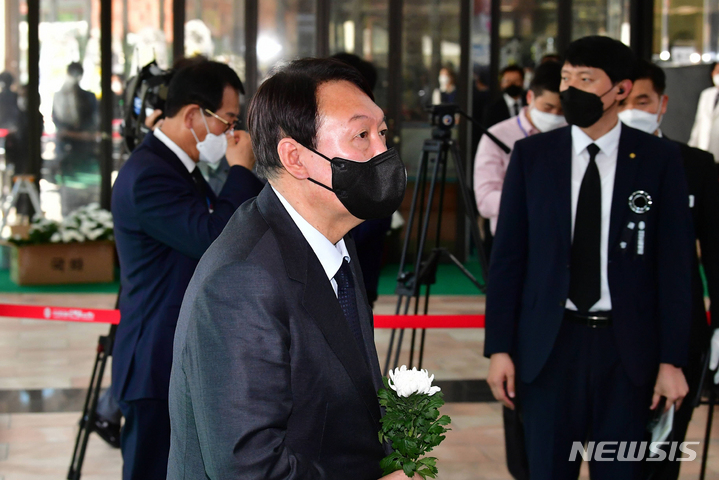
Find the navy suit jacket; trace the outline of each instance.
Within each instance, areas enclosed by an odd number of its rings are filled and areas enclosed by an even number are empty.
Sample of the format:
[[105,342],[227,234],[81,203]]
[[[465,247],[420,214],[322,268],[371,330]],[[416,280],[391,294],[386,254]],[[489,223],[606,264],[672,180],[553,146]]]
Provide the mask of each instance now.
[[[622,125],[618,152],[610,221],[607,274],[612,304],[614,337],[622,363],[632,381],[639,385],[654,381],[659,362],[683,366],[687,361],[691,316],[691,269],[694,244],[686,181],[678,147],[673,143]],[[539,374],[551,352],[563,318],[570,280],[571,237],[571,126],[518,141],[515,145],[504,182],[497,231],[490,264],[487,295],[485,356],[504,351],[513,355],[521,381],[529,383]],[[650,193],[653,201],[651,209],[640,217],[647,224],[644,255],[636,255],[636,232],[626,251],[620,248],[621,237],[632,217],[628,204],[629,195],[640,190]]]
[[[144,398],[166,399],[168,394],[174,333],[183,296],[199,259],[222,230],[236,209],[246,200],[257,195],[263,185],[249,170],[239,166],[232,167],[222,192],[216,197],[205,183],[206,198],[200,192],[184,164],[168,147],[153,135],[147,135],[120,170],[113,188],[112,203],[115,239],[120,263],[121,291],[119,302],[121,321],[117,330],[112,361],[112,387],[115,398],[126,401]],[[214,211],[209,212],[208,203]]]

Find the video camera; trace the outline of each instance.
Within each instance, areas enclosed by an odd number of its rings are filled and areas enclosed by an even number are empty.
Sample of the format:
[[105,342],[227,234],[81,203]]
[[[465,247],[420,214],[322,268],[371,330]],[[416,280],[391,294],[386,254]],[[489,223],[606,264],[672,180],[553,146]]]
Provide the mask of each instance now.
[[137,75],[128,81],[125,91],[125,108],[122,131],[126,146],[130,152],[138,145],[151,130],[145,124],[145,118],[155,110],[165,110],[165,103],[167,96],[169,84],[174,72],[170,70],[163,70],[153,61],[141,69]]
[[433,127],[437,127],[443,130],[451,130],[456,123],[456,117],[460,112],[459,106],[455,104],[446,103],[427,106],[425,110],[430,113],[430,122]]

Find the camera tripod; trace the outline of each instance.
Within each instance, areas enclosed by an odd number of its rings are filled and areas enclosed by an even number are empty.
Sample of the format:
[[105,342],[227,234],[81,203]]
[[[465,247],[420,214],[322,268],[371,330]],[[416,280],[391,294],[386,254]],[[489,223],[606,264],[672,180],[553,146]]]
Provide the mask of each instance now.
[[[483,293],[487,287],[483,282],[474,277],[454,255],[445,248],[440,247],[440,242],[448,160],[451,153],[466,216],[470,225],[470,234],[475,246],[483,274],[487,273],[487,262],[480,241],[478,218],[472,192],[468,188],[462,162],[457,144],[451,137],[451,128],[455,116],[452,112],[452,120],[444,120],[437,124],[442,125],[432,130],[432,139],[425,139],[420,157],[405,238],[401,255],[396,291],[398,298],[395,315],[408,315],[411,301],[414,297],[414,315],[420,314],[420,297],[424,295],[423,315],[428,315],[431,287],[436,281],[437,268],[441,259],[446,257]],[[393,369],[398,366],[405,329],[400,329],[399,336],[394,328],[391,333],[383,375],[387,376],[394,350]],[[430,226],[430,218],[437,188],[439,188],[439,196],[435,231],[434,246],[425,259],[425,253]],[[413,362],[418,329],[412,329],[409,360],[409,367]],[[426,330],[421,329],[418,364],[421,369],[424,351]],[[416,223],[415,259],[409,260],[411,238]],[[398,336],[395,348],[395,336]],[[408,266],[414,269],[405,270]]]
[[[112,354],[117,325],[111,325],[108,335],[99,336],[96,353],[96,357],[89,384],[80,421],[70,466],[68,471],[67,480],[80,480],[82,468],[90,435],[93,431],[97,414],[98,402],[101,394],[102,382],[108,359]],[[118,309],[120,293],[114,307]]]

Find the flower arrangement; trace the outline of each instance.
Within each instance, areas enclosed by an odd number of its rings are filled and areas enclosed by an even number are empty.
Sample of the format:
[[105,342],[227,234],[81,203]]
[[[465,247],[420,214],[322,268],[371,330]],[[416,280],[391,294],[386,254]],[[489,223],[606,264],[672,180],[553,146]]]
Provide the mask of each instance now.
[[113,227],[112,214],[108,211],[103,209],[95,202],[71,212],[62,222],[51,220],[36,215],[31,224],[26,238],[16,235],[7,240],[17,246],[53,243],[64,243],[109,240],[113,240]]
[[385,387],[379,390],[378,395],[381,406],[385,408],[385,414],[381,421],[382,427],[379,433],[379,442],[388,442],[395,451],[379,462],[385,476],[400,469],[410,478],[417,474],[424,478],[436,478],[438,471],[436,467],[436,458],[432,457],[419,458],[443,442],[448,429],[444,427],[452,421],[446,414],[440,417],[439,409],[444,403],[440,387],[432,386],[434,375],[430,377],[427,370],[407,369],[405,365],[389,372],[389,378],[383,378]]

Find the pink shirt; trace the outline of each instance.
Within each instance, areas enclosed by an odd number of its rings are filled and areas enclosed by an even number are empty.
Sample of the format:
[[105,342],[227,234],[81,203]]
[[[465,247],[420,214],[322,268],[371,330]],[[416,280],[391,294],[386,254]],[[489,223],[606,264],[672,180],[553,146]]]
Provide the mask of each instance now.
[[[480,140],[476,154],[474,169],[474,189],[478,210],[483,217],[490,220],[490,228],[493,235],[496,230],[502,187],[507,168],[511,155],[506,153],[488,137],[484,135]],[[528,136],[540,133],[529,121],[527,117],[527,107],[523,107],[518,116],[510,118],[491,127],[487,130],[513,150],[515,142]]]

